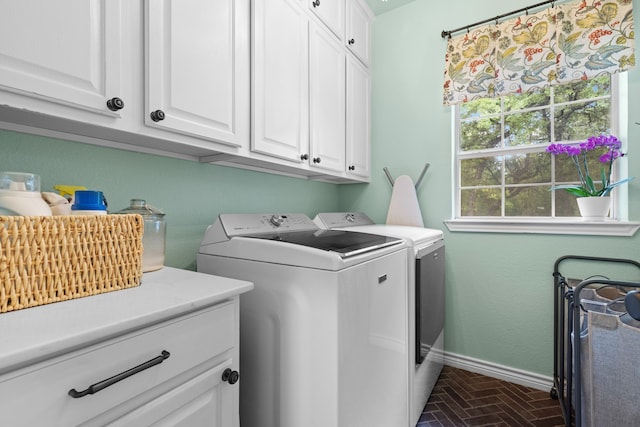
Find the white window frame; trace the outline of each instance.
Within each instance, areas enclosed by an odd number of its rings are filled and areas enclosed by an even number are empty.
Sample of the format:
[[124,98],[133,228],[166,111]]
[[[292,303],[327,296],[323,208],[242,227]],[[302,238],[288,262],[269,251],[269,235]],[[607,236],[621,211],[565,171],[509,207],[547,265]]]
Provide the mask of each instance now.
[[[459,162],[459,138],[460,132],[459,107],[455,105],[452,109],[452,137],[453,181],[452,220],[443,221],[450,231],[501,233],[567,234],[587,235],[632,236],[640,227],[640,222],[634,222],[628,221],[628,194],[627,185],[617,187],[613,195],[612,219],[601,222],[587,222],[578,217],[461,217],[461,192]],[[623,150],[626,150],[628,122],[627,116],[628,92],[627,73],[619,73],[611,76],[611,95],[610,100],[611,110],[614,120],[612,124],[612,133],[619,137],[623,143]],[[617,173],[621,176],[627,176],[627,159],[621,159],[616,163]],[[496,155],[504,154],[504,151],[495,151]],[[524,152],[528,148],[524,148],[518,152]],[[553,133],[553,118],[551,124]]]

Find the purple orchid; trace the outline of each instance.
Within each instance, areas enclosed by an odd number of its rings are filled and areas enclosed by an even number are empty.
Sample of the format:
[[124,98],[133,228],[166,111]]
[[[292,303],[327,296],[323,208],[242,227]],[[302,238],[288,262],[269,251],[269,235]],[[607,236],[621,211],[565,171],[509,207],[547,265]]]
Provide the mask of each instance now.
[[[546,151],[554,155],[566,155],[570,157],[576,167],[579,177],[580,185],[564,185],[554,186],[551,190],[560,189],[564,189],[572,194],[581,197],[599,197],[608,196],[614,188],[635,178],[630,177],[611,184],[611,177],[613,164],[616,159],[624,156],[626,154],[621,152],[622,142],[615,136],[611,135],[601,134],[602,135],[589,137],[587,140],[578,144],[551,144],[547,147]],[[599,156],[599,162],[607,166],[607,171],[604,165],[601,169],[601,188],[597,188],[592,177],[589,174],[587,153],[597,149],[598,151],[606,150],[605,153]]]

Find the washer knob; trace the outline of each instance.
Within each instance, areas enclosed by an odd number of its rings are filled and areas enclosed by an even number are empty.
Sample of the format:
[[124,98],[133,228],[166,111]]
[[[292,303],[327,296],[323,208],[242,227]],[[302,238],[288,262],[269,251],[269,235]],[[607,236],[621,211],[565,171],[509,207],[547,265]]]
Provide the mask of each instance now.
[[276,227],[280,227],[284,222],[284,218],[280,215],[272,215],[269,221],[270,221],[270,223]]

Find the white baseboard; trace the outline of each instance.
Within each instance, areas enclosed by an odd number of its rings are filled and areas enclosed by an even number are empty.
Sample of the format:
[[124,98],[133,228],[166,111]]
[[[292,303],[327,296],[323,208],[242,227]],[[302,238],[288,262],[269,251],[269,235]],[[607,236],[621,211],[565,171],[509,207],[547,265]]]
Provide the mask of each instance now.
[[462,355],[445,352],[444,357],[444,363],[445,365],[466,370],[513,383],[544,391],[550,391],[553,385],[553,378],[509,367]]

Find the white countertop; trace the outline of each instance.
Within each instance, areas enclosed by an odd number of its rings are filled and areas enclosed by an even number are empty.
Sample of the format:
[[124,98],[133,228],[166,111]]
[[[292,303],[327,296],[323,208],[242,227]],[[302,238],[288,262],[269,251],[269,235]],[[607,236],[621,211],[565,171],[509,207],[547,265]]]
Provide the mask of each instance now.
[[86,346],[216,304],[253,288],[252,284],[248,282],[167,267],[160,270],[143,274],[141,285],[137,287],[0,314],[0,374],[16,369]]

